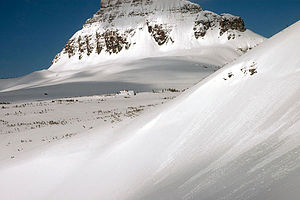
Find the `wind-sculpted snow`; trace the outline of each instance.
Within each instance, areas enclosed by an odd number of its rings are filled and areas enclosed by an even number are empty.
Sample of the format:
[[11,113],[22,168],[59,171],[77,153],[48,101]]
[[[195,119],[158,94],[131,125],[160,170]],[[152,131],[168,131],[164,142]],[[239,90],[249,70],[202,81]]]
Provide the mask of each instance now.
[[179,97],[171,104],[161,108],[159,112],[154,112],[141,117],[131,124],[114,131],[94,131],[89,136],[74,138],[68,142],[61,143],[51,148],[39,149],[12,161],[2,161],[0,165],[0,199],[29,200],[49,199],[62,200],[68,199],[77,200],[85,199],[92,200],[104,199],[109,200],[118,199],[127,200],[190,199],[213,200],[298,200],[300,195],[300,80],[300,45],[300,21],[233,62],[226,66]]
[[205,11],[198,5],[185,0],[113,0],[101,2],[101,9],[91,18],[87,20],[82,29],[76,33],[66,44],[62,51],[54,59],[50,70],[58,71],[71,70],[88,67],[90,64],[101,63],[107,60],[113,61],[117,59],[157,56],[164,52],[187,49],[191,49],[209,46],[214,46],[218,45],[231,47],[234,52],[241,48],[247,50],[262,42],[263,38],[246,29],[242,18],[226,14],[218,15],[212,12]]

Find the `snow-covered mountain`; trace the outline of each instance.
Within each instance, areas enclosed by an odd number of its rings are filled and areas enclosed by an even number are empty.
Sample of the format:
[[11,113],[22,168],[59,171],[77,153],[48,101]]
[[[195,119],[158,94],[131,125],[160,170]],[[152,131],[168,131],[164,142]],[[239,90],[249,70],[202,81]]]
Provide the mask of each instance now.
[[252,48],[263,42],[265,38],[247,30],[242,19],[228,14],[218,15],[212,12],[202,10],[200,6],[185,0],[102,0],[101,8],[92,18],[87,21],[82,30],[78,31],[67,43],[61,53],[56,56],[51,67],[47,70],[38,71],[23,77],[12,79],[0,80],[0,98],[4,101],[16,101],[59,98],[63,97],[86,96],[100,94],[115,93],[125,89],[140,91],[148,91],[167,88],[186,89],[197,83],[226,64],[231,62]]
[[51,67],[47,70],[38,71],[23,77],[12,79],[0,80],[0,98],[4,101],[16,101],[59,98],[63,97],[86,96],[98,94],[116,93],[121,90],[128,89],[138,91],[148,91],[167,88],[186,89],[197,83],[226,64],[231,62],[246,52],[264,41],[263,37],[247,30],[242,19],[228,14],[218,15],[212,12],[202,10],[201,6],[185,0],[102,0],[101,8],[67,43],[61,53],[56,56]]
[[118,199],[127,200],[164,199],[239,200],[298,200],[300,195],[300,77],[300,33],[300,21],[262,44],[201,82],[171,104],[161,108],[160,112],[147,115],[140,118],[135,122],[112,133],[101,131],[59,144],[49,149],[40,149],[24,155],[15,161],[5,161],[0,164],[0,199],[29,200],[42,199],[57,200],[70,199],[107,200]]
[[53,71],[76,70],[96,65],[105,61],[125,59],[155,56],[161,55],[171,51],[201,48],[211,46],[225,46],[230,48],[234,51],[239,51],[244,52],[254,47],[262,41],[262,37],[246,29],[242,18],[233,16],[229,14],[218,15],[209,11],[205,11],[197,4],[192,3],[186,0],[102,0],[101,5],[101,9],[91,18],[87,20],[82,29],[76,33],[66,44],[62,52],[57,55],[53,61],[52,65],[49,69]]

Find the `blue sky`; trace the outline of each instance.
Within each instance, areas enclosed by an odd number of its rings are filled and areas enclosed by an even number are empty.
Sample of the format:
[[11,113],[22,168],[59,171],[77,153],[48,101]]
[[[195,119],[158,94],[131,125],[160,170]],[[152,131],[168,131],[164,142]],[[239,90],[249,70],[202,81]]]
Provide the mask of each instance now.
[[[53,58],[64,46],[66,42],[75,32],[81,28],[86,19],[92,16],[100,7],[100,0],[0,0],[0,25],[1,29],[0,34],[0,78],[14,77],[24,75],[34,71],[48,68]],[[204,9],[213,11],[219,14],[226,13],[242,16],[248,28],[264,36],[269,37],[300,19],[300,0],[191,0],[200,4]]]

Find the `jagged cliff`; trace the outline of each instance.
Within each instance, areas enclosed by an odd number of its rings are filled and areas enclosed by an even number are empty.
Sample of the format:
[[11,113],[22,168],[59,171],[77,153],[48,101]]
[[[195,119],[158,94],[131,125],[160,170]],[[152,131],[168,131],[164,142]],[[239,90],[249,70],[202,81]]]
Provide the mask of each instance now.
[[184,0],[102,0],[101,7],[99,11],[91,18],[87,20],[82,29],[75,34],[66,44],[62,51],[54,59],[50,68],[52,70],[70,69],[64,65],[72,63],[84,62],[86,64],[90,62],[95,63],[125,57],[146,56],[158,55],[162,52],[171,51],[181,49],[188,49],[206,46],[212,46],[227,43],[234,48],[239,49],[244,51],[254,46],[262,40],[261,36],[251,33],[246,33],[247,31],[242,18],[226,14],[218,15],[212,12],[203,10],[200,5]]

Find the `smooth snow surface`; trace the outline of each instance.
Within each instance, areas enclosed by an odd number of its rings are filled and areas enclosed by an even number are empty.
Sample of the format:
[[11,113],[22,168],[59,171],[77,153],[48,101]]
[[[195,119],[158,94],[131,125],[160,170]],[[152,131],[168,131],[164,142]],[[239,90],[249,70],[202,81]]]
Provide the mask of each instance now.
[[283,200],[281,199],[298,200],[300,195],[300,56],[300,22],[298,22],[232,63],[226,66],[187,92],[159,113],[153,113],[138,119],[138,121],[111,133],[105,131],[86,137],[76,138],[48,149],[35,151],[14,161],[3,161],[0,165],[0,199],[37,200],[43,199],[60,200],[72,199],[77,200],[147,199],[156,200],[160,199],[243,200]]
[[204,78],[211,74],[227,63],[239,57],[243,53],[235,51],[230,48],[220,47],[212,48],[187,50],[176,52],[160,57],[156,57],[132,60],[131,61],[125,60],[113,63],[103,63],[96,66],[81,70],[58,72],[53,72],[48,70],[38,71],[23,77],[12,79],[0,79],[0,102],[17,102],[68,97],[85,96],[104,94],[116,93],[122,90],[127,89],[141,92],[159,89],[174,88],[182,90],[190,87],[194,85]]

